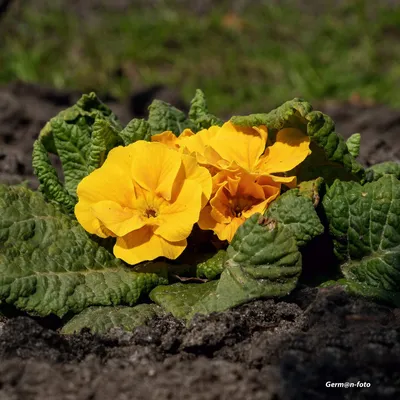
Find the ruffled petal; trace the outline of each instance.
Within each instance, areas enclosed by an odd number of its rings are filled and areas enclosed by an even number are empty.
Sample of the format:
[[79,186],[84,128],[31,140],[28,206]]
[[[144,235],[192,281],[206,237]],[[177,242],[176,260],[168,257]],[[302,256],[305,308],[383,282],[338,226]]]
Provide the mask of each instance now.
[[104,226],[99,219],[95,217],[91,209],[92,203],[84,200],[80,200],[75,206],[75,215],[78,221],[87,232],[94,234],[100,237],[105,238],[111,236],[116,236],[111,231]]
[[171,259],[175,259],[183,252],[187,245],[187,241],[183,240],[176,242],[170,242],[159,236],[154,234],[152,227],[146,226],[138,230],[130,233],[122,237],[117,238],[117,240],[113,250],[116,257],[119,258],[132,265],[145,261],[154,259],[161,256]]
[[160,206],[158,219],[157,217],[159,226],[154,230],[155,234],[160,236],[169,241],[177,241],[185,239],[189,236],[192,230],[193,226],[198,220],[201,208],[202,187],[194,181],[189,180],[185,180],[179,194],[173,203],[169,204],[166,202]]
[[305,158],[311,153],[309,148],[310,144],[310,137],[303,133],[301,130],[293,128],[286,128],[279,131],[276,138],[276,142],[271,146],[266,149],[264,156],[262,156],[256,170],[263,174],[270,174],[290,171],[306,159]]
[[171,131],[166,131],[159,134],[152,135],[151,137],[151,141],[153,142],[157,142],[162,143],[173,149],[179,149],[179,140],[177,136]]
[[94,216],[100,220],[104,225],[108,229],[118,236],[123,236],[135,230],[139,229],[145,225],[146,221],[143,216],[139,211],[130,209],[112,201],[105,200],[107,201],[101,201],[95,204],[91,207]]
[[182,154],[182,158],[184,169],[185,174],[185,178],[192,180],[196,182],[201,185],[202,191],[202,208],[206,205],[211,195],[212,187],[212,179],[210,173],[206,168],[199,166],[195,158],[188,155]]
[[161,143],[151,143],[143,141],[139,141],[129,146],[134,146],[132,150],[134,163],[133,161],[131,168],[131,176],[142,188],[155,193],[167,200],[171,200],[172,194],[173,186],[182,163],[181,156],[179,153],[169,148],[165,145]]
[[210,147],[218,153],[221,158],[229,162],[235,161],[238,165],[248,171],[252,171],[258,163],[260,157],[263,153],[266,145],[267,137],[267,131],[265,127],[259,127],[256,129],[245,127],[234,126],[231,122],[227,122],[222,127],[218,133],[210,142]]

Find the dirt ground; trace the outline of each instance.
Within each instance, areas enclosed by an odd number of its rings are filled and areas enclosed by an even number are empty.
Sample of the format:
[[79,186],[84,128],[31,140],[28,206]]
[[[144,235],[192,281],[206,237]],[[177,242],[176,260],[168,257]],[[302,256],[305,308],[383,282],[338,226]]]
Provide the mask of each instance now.
[[[25,316],[1,321],[0,326],[0,399],[114,400],[137,399],[241,399],[400,399],[400,311],[350,297],[339,290],[318,290],[305,287],[297,290],[288,299],[258,301],[221,314],[197,318],[188,328],[172,317],[157,319],[131,333],[114,332],[105,337],[93,336],[89,333],[65,338],[57,333],[58,320],[37,320]],[[36,180],[32,177],[31,154],[33,141],[47,120],[76,101],[78,93],[62,92],[31,85],[17,83],[0,88],[0,182],[17,183],[28,178],[36,188]],[[400,112],[381,106],[328,103],[314,107],[331,115],[337,123],[337,130],[346,137],[355,132],[361,132],[363,138],[361,160],[365,165],[391,159],[400,159]],[[171,91],[158,87],[133,95],[127,104],[121,104],[110,98],[104,99],[125,123],[134,116],[142,116],[153,97],[161,98],[181,106],[181,100]],[[370,387],[338,388],[328,387],[326,382],[364,384]]]

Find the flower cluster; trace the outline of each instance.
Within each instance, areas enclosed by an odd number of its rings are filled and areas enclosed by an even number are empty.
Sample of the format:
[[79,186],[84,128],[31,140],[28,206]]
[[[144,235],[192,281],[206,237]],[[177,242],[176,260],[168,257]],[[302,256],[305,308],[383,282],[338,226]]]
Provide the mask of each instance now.
[[230,242],[239,226],[255,212],[263,213],[268,206],[280,193],[282,183],[291,187],[296,185],[296,176],[281,176],[299,165],[309,154],[309,137],[298,129],[286,128],[277,133],[274,143],[268,146],[268,132],[265,126],[249,128],[235,126],[228,121],[222,127],[214,126],[196,133],[185,129],[178,138],[171,131],[152,136],[152,142],[138,141],[126,147],[117,147],[110,151],[104,164],[81,181],[77,188],[78,202],[75,208],[75,215],[86,231],[101,237],[116,236],[114,254],[128,263],[133,264],[163,256],[175,260],[187,246],[187,239],[196,223],[201,229],[214,231],[218,238]]

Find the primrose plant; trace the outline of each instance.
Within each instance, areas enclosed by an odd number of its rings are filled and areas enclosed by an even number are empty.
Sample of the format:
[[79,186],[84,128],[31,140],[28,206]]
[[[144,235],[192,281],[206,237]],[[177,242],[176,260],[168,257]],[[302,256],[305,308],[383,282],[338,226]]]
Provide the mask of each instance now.
[[[95,332],[105,332],[114,326],[130,330],[156,315],[170,313],[189,322],[196,313],[207,314],[226,310],[254,299],[287,296],[298,284],[302,271],[312,259],[313,276],[325,285],[339,284],[352,293],[396,305],[400,304],[400,165],[388,161],[365,170],[356,160],[360,146],[360,134],[355,134],[346,141],[336,133],[330,117],[312,109],[311,104],[296,98],[268,113],[233,117],[227,123],[209,113],[203,93],[198,89],[187,115],[166,103],[156,100],[149,106],[149,119],[134,119],[123,128],[112,111],[92,93],[84,96],[74,105],[51,119],[42,130],[33,148],[33,167],[40,183],[38,192],[25,187],[0,185],[0,304],[38,316],[56,315],[62,319],[64,333],[75,333],[86,327]],[[334,262],[326,272],[324,256],[315,250],[317,240],[333,250]],[[62,181],[50,161],[49,154],[59,156],[63,171]]]

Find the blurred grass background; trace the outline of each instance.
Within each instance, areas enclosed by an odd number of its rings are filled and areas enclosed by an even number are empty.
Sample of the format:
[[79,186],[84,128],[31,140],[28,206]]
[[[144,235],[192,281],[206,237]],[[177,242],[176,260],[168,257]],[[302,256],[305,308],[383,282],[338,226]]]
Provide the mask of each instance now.
[[73,1],[16,0],[0,21],[0,83],[7,83],[16,79],[83,91],[94,89],[100,93],[107,93],[122,98],[136,90],[155,84],[163,84],[178,91],[188,102],[198,87],[206,93],[210,111],[220,116],[243,113],[268,111],[273,107],[296,96],[312,101],[324,99],[348,100],[352,99],[382,103],[396,107],[400,107],[400,2],[360,0],[348,1],[265,0],[243,1],[180,0],[114,1],[97,0]]

